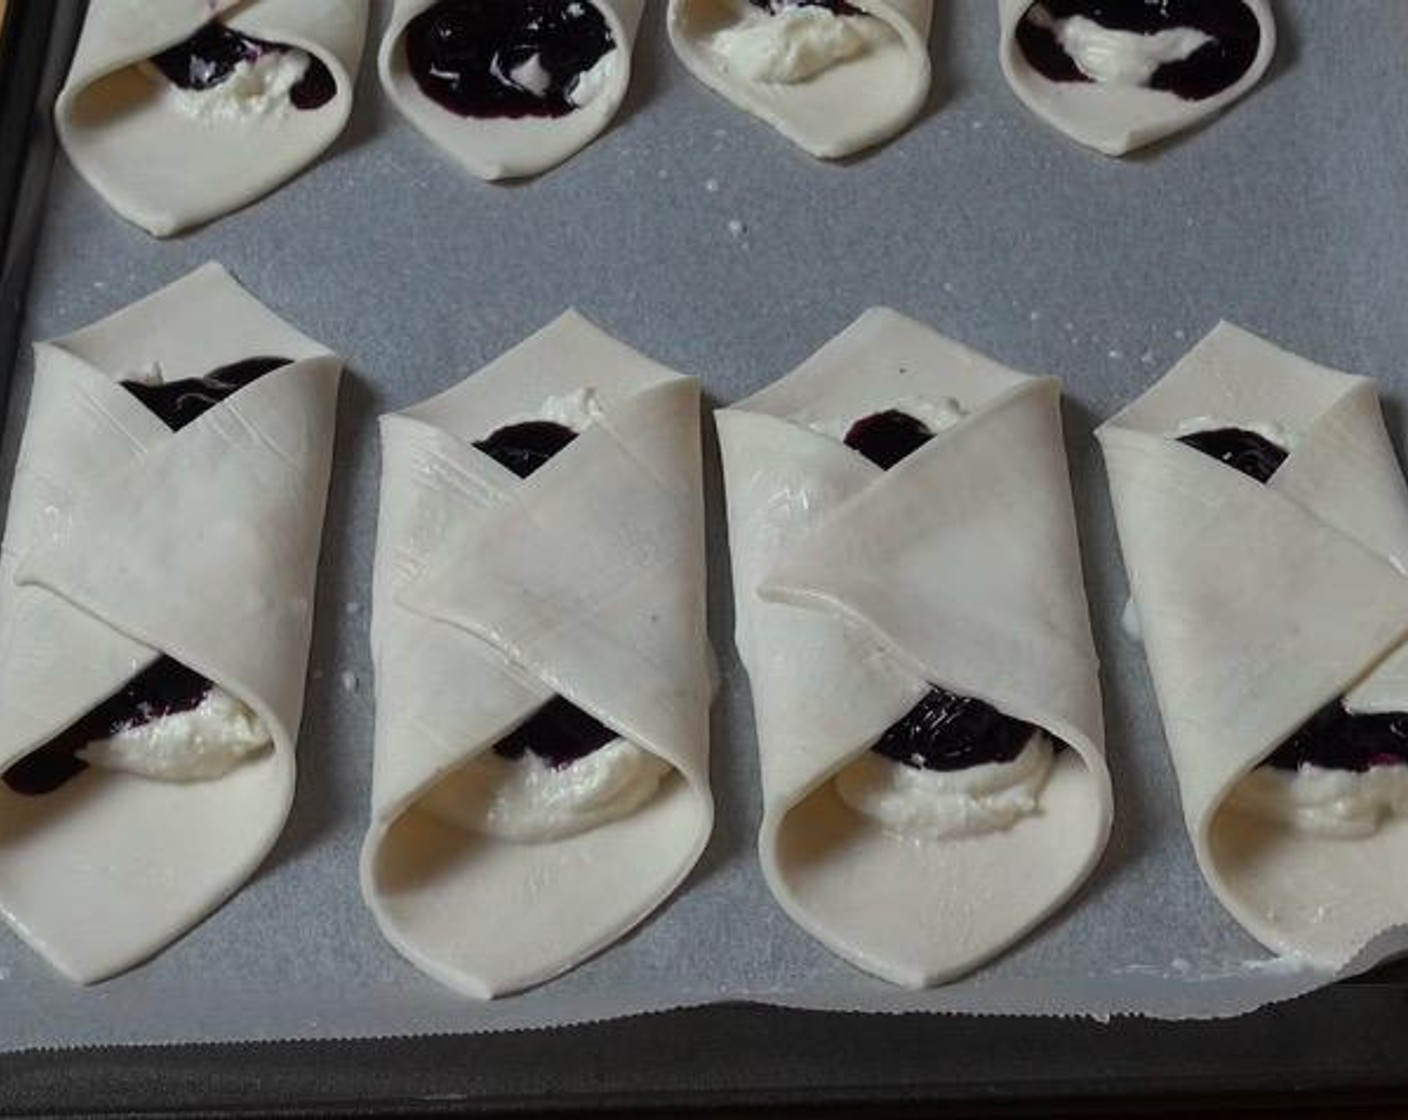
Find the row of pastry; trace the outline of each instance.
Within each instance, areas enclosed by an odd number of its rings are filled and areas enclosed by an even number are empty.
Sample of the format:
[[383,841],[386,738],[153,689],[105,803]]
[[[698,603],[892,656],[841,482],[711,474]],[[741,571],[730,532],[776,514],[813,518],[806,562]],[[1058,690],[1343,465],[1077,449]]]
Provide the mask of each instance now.
[[[56,113],[58,133],[75,167],[120,214],[160,237],[245,206],[298,172],[337,139],[350,115],[367,22],[367,0],[94,0]],[[398,0],[379,53],[380,82],[392,103],[422,132],[476,176],[492,179],[538,174],[569,157],[606,129],[625,97],[644,0]],[[1266,0],[1003,0],[1002,63],[1013,88],[1029,107],[1085,144],[1116,155],[1203,120],[1252,88],[1274,52],[1275,28]],[[841,158],[894,136],[916,116],[929,96],[931,0],[670,0],[670,40],[690,72],[818,157]]]
[[[1012,945],[1071,899],[1101,857],[1113,816],[1100,693],[1055,379],[1020,375],[892,311],[873,310],[770,388],[715,414],[725,476],[738,648],[751,685],[765,808],[757,843],[776,900],[807,932],[859,968],[909,987],[954,980]],[[708,721],[715,680],[707,633],[699,387],[569,313],[457,386],[381,421],[383,464],[371,627],[377,703],[371,817],[360,864],[363,895],[390,943],[429,975],[477,997],[513,992],[556,976],[626,935],[684,883],[712,833]],[[39,347],[0,564],[0,908],[16,932],[69,978],[95,982],[149,957],[212,911],[259,867],[290,812],[341,360],[278,319],[213,264],[101,322]],[[1408,920],[1402,870],[1408,849],[1408,499],[1370,381],[1320,367],[1224,325],[1101,430],[1127,571],[1193,843],[1208,884],[1239,922],[1270,948],[1338,969],[1381,931]]]

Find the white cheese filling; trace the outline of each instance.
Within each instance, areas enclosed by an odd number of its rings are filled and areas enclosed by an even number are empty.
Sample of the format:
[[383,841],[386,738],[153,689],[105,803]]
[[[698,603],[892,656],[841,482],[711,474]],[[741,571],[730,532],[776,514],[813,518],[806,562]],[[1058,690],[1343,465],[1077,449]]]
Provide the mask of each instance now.
[[519,759],[505,759],[491,749],[440,781],[419,803],[426,812],[446,824],[479,834],[520,843],[540,843],[567,838],[631,815],[653,797],[671,768],[667,763],[632,742],[619,738],[559,770],[527,751]]
[[[870,415],[891,411],[901,412],[923,423],[931,432],[936,434],[960,423],[968,414],[955,398],[946,398],[937,402],[925,398],[915,397],[906,397],[875,409]],[[830,418],[801,421],[812,430],[841,442],[845,441],[851,429],[863,416],[846,420],[839,420]]]
[[1375,834],[1389,815],[1408,815],[1408,765],[1375,766],[1362,773],[1324,768],[1306,763],[1294,771],[1262,766],[1253,770],[1238,783],[1228,800],[1228,808],[1293,828],[1297,832],[1316,837],[1359,839]]
[[281,116],[291,109],[290,92],[304,76],[310,64],[310,56],[300,49],[268,51],[252,62],[239,62],[225,80],[204,90],[184,89],[172,83],[151,63],[142,63],[141,68],[157,85],[176,112],[190,119],[207,123],[248,123]]
[[1040,795],[1050,773],[1054,752],[1047,735],[1037,731],[1014,760],[1003,763],[986,763],[954,771],[933,771],[916,768],[869,751],[844,768],[834,779],[835,791],[846,805],[894,834],[911,839],[933,841],[978,835],[1011,827],[1018,820],[1039,811]]
[[742,0],[734,2],[735,23],[712,35],[709,43],[722,68],[748,80],[767,84],[794,84],[807,81],[840,63],[855,59],[898,37],[895,31],[882,20],[866,15],[845,17],[820,6],[785,7],[774,14]]
[[92,741],[78,752],[78,758],[96,768],[127,773],[168,782],[198,782],[222,778],[241,763],[272,748],[271,734],[261,719],[243,703],[219,687],[213,687],[198,706],[187,711],[166,715],[141,725],[126,728],[105,739]]
[[592,68],[580,74],[567,91],[567,100],[573,105],[580,108],[590,104],[604,93],[615,79],[618,63],[618,49],[612,49],[603,55]]
[[588,427],[603,418],[604,412],[595,388],[585,387],[572,392],[547,398],[535,412],[512,415],[495,427],[494,431],[524,423],[547,422],[558,424],[580,434]]
[[1043,5],[1032,6],[1028,18],[1037,25],[1052,30],[1063,49],[1083,74],[1096,83],[1128,87],[1144,87],[1162,65],[1185,60],[1214,39],[1201,30],[1187,27],[1171,28],[1148,34],[1109,28],[1081,14],[1057,21]]
[[1127,599],[1121,615],[1121,626],[1127,638],[1134,642],[1142,644],[1143,640],[1143,627],[1142,620],[1135,600],[1131,597]]

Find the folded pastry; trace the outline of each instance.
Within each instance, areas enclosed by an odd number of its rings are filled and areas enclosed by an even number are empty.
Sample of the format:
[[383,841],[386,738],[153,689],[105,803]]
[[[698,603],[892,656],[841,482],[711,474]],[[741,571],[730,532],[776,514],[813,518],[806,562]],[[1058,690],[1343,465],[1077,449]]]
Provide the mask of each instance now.
[[264,309],[216,265],[208,265],[160,292],[78,333],[36,347],[35,378],[0,557],[0,902],[0,910],[18,933],[67,977],[84,983],[104,979],[150,956],[209,914],[253,872],[278,837],[290,806],[341,361]]
[[1254,936],[1281,954],[1299,954],[1329,968],[1344,965],[1378,933],[1408,920],[1401,870],[1408,855],[1408,559],[1408,494],[1383,424],[1372,381],[1324,369],[1231,326],[1221,325],[1153,388],[1100,429],[1128,573],[1180,787],[1185,818],[1204,875],[1219,899]]
[[587,145],[607,127],[623,101],[630,83],[632,49],[645,0],[420,0],[398,0],[380,50],[380,78],[390,100],[423,133],[477,177],[493,180],[533,175],[557,165]]
[[452,390],[383,421],[383,476],[371,626],[378,696],[372,818],[361,861],[364,897],[394,947],[441,982],[483,999],[548,980],[610,944],[648,916],[678,887],[703,850],[713,824],[707,762],[711,669],[706,632],[698,387],[569,313]]
[[115,211],[156,236],[164,237],[242,207],[280,185],[314,160],[340,135],[350,113],[367,20],[367,0],[99,0],[89,5],[80,42],[55,110],[57,133],[73,165]]
[[668,9],[669,36],[678,56],[698,79],[742,109],[762,119],[812,155],[830,159],[847,156],[888,139],[904,129],[922,108],[932,80],[927,41],[933,12],[931,0],[672,0]]
[[916,988],[957,978],[1010,945],[1068,899],[1094,866],[1109,834],[1112,800],[1103,751],[1098,669],[1089,626],[1059,413],[1059,383],[1016,374],[889,310],[872,310],[783,381],[717,415],[726,479],[739,649],[751,680],[766,808],[758,844],[767,880],[782,906],[807,931],[858,967]]
[[1105,154],[1121,155],[1209,119],[1247,93],[1263,76],[1275,51],[1276,29],[1268,0],[1000,0],[1001,62],[1011,88],[1033,112],[1074,139]]

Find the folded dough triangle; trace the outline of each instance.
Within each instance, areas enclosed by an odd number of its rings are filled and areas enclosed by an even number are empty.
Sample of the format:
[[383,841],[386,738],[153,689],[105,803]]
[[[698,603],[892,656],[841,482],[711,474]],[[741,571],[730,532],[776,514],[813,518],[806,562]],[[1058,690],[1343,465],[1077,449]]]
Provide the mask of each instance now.
[[1248,70],[1233,85],[1212,96],[1199,100],[1185,100],[1174,93],[1141,87],[1113,86],[1097,82],[1053,81],[1034,68],[1024,54],[1017,35],[1019,25],[1036,0],[998,0],[1001,29],[1000,60],[1008,85],[1029,110],[1072,139],[1105,155],[1120,156],[1194,126],[1218,114],[1249,92],[1263,77],[1276,51],[1276,25],[1268,0],[1226,0],[1246,4],[1261,30],[1256,54]]
[[[1347,694],[1351,711],[1408,711],[1404,642],[1408,634],[1408,494],[1383,425],[1372,382],[1320,367],[1224,323],[1188,354],[1162,381],[1100,429],[1125,560],[1182,796],[1184,814],[1203,873],[1220,900],[1252,934],[1275,951],[1302,955],[1330,969],[1346,965],[1377,933],[1408,921],[1400,868],[1408,857],[1408,819],[1390,818],[1373,837],[1350,841],[1316,838],[1227,809],[1227,799],[1238,782],[1326,704]],[[1181,423],[1208,415],[1229,426],[1275,423],[1300,436],[1283,466],[1263,485],[1175,440]]]
[[[368,0],[101,0],[90,5],[70,73],[54,107],[58,136],[75,168],[118,214],[161,238],[240,208],[269,192],[307,166],[339,136],[350,114],[367,22]],[[139,73],[136,66],[189,37],[214,18],[246,36],[300,48],[327,66],[337,90],[325,105],[252,122],[198,121],[173,111],[151,80]]]
[[391,21],[382,39],[379,60],[380,81],[389,100],[422,133],[476,177],[491,181],[531,176],[546,171],[570,158],[604,131],[618,112],[631,83],[633,46],[644,9],[644,0],[582,0],[600,11],[615,43],[615,62],[601,90],[591,100],[562,117],[494,118],[462,117],[440,106],[422,92],[407,64],[404,40],[407,24],[433,7],[438,0],[396,0]]
[[[23,797],[0,784],[0,911],[25,940],[74,981],[92,982],[120,972],[162,948],[214,910],[260,864],[282,829],[291,801],[324,506],[330,469],[340,360],[263,309],[218,266],[209,265],[137,304],[76,334],[37,346],[34,386],[0,560],[0,771],[44,744],[166,653],[196,670],[251,707],[272,732],[275,750],[213,782],[179,785],[91,769],[46,797]],[[273,353],[291,360],[174,433],[117,382],[156,361],[169,381],[200,375],[234,360]]]
[[757,81],[731,67],[728,58],[716,49],[715,36],[736,21],[735,7],[726,0],[669,0],[668,17],[669,38],[678,57],[698,80],[743,110],[763,120],[814,157],[829,159],[843,158],[890,139],[908,126],[923,106],[932,83],[928,43],[934,0],[866,0],[856,6],[894,32],[891,40],[851,59],[843,60],[800,82]]
[[[758,843],[769,885],[790,916],[830,948],[868,971],[914,988],[954,979],[1005,949],[1069,898],[1097,862],[1110,827],[1111,795],[1104,759],[1097,663],[1089,631],[1055,382],[1018,375],[893,312],[875,309],[777,385],[717,415],[727,483],[740,651],[752,684],[763,772],[765,815]],[[1036,813],[1001,831],[933,844],[890,835],[841,804],[829,780],[846,764],[864,754],[932,685],[984,700],[1012,716],[1036,724],[1072,749],[1059,754]],[[968,415],[886,473],[808,425],[858,419],[916,396],[955,399]]]
[[[418,967],[458,990],[483,999],[519,990],[564,972],[625,934],[671,895],[701,854],[713,824],[707,761],[708,713],[712,687],[706,628],[698,385],[648,360],[570,312],[474,376],[435,399],[382,421],[385,456],[372,623],[378,706],[372,820],[361,863],[364,894],[389,941]],[[442,779],[487,751],[556,694],[670,765],[673,772],[656,796],[631,815],[563,840],[520,844],[443,825],[417,805]],[[585,388],[594,390],[605,413],[530,478],[519,480],[472,444],[551,398]]]

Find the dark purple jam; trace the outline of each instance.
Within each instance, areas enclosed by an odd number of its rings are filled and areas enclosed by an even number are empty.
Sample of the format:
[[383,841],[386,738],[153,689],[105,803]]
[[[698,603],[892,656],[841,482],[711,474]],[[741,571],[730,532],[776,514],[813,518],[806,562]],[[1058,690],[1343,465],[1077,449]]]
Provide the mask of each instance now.
[[38,796],[53,792],[88,767],[76,754],[90,742],[108,738],[120,732],[147,724],[165,716],[192,710],[200,705],[213,686],[209,680],[171,658],[162,656],[150,667],[130,680],[119,692],[96,707],[49,742],[10,766],[0,777],[11,790],[21,795]]
[[1179,441],[1231,467],[1263,484],[1268,482],[1288,457],[1288,452],[1276,443],[1254,432],[1235,428],[1226,428],[1194,433],[1181,437]]
[[1213,97],[1234,85],[1253,66],[1260,44],[1260,27],[1253,11],[1241,0],[1043,0],[1028,7],[1016,30],[1016,40],[1029,64],[1046,78],[1056,82],[1085,82],[1090,81],[1064,49],[1051,23],[1080,15],[1109,29],[1149,35],[1174,28],[1191,28],[1201,31],[1212,39],[1183,60],[1163,64],[1152,74],[1147,87],[1172,93],[1185,100],[1196,101]]
[[[151,61],[171,83],[183,89],[201,91],[215,87],[227,81],[239,63],[252,64],[267,54],[283,53],[295,48],[246,36],[216,21],[211,21],[200,28],[193,36],[153,57]],[[312,110],[327,104],[336,93],[336,82],[326,65],[310,52],[308,66],[301,78],[290,90],[290,101],[298,110]]]
[[888,470],[929,442],[935,434],[917,418],[898,410],[887,410],[861,419],[851,426],[843,442],[883,469]]
[[867,14],[861,9],[843,0],[749,0],[753,6],[767,11],[771,14],[776,15],[793,8],[810,7],[821,7],[839,16],[858,16]]
[[553,118],[568,115],[578,107],[570,98],[578,80],[617,46],[605,19],[595,4],[581,0],[441,0],[408,23],[403,35],[408,69],[424,94],[448,111],[468,118]]
[[1322,768],[1362,773],[1375,766],[1408,764],[1408,713],[1392,713],[1369,715],[1352,715],[1337,701],[1320,710],[1285,743],[1262,764],[1274,768],[1293,771],[1307,763]]
[[605,746],[619,736],[588,714],[561,697],[554,697],[525,723],[494,746],[493,751],[504,759],[519,760],[529,751],[555,769],[563,769]]
[[527,421],[498,429],[485,439],[474,443],[475,447],[521,478],[527,478],[573,441],[577,435],[571,428],[549,421]]
[[133,381],[122,381],[121,385],[174,430],[179,430],[224,399],[269,373],[290,364],[290,359],[279,357],[255,357],[221,367],[204,376],[155,385],[149,385]]
[[984,702],[931,686],[925,697],[901,720],[888,729],[872,750],[896,762],[918,769],[952,772],[988,763],[1007,763],[1016,759],[1038,729],[1032,725],[1009,717]]

